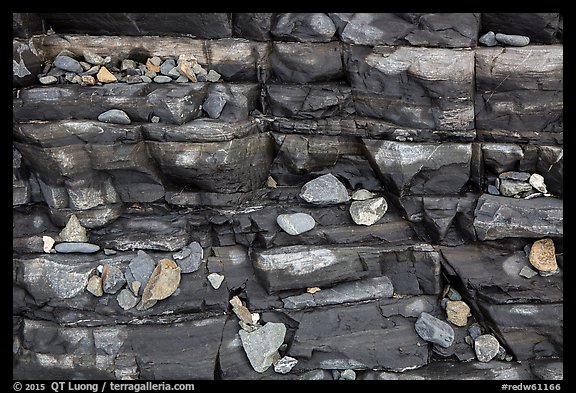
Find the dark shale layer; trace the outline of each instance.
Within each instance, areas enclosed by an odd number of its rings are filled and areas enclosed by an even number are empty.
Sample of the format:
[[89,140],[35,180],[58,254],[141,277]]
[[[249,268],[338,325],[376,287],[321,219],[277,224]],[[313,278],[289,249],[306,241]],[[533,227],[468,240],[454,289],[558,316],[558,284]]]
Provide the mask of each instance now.
[[[563,379],[563,17],[556,13],[482,14],[274,14],[270,13],[210,14],[77,14],[13,14],[13,377],[21,379],[339,379],[554,379]],[[86,50],[109,59],[108,65],[120,77],[122,60],[176,59],[191,54],[202,67],[217,72],[219,81],[171,82],[62,83],[66,72],[56,73],[59,82],[44,86],[39,80],[60,52],[83,62]],[[454,337],[448,348],[424,339],[414,326],[424,312],[447,323]],[[328,187],[302,189],[307,182],[330,173],[345,189],[343,200],[321,203],[322,198],[337,198]],[[487,32],[529,37],[528,46],[484,45]],[[385,214],[377,216],[353,195],[360,188],[386,200]],[[105,123],[100,115],[113,108],[125,112],[131,124]],[[499,352],[486,361],[479,335],[493,335]],[[236,296],[252,315],[247,321],[230,301]],[[460,324],[451,313],[456,301],[466,303]],[[270,327],[270,336],[260,344],[247,343]],[[308,214],[307,222],[289,215],[281,228],[279,215]],[[251,353],[268,351],[274,359],[254,359]],[[361,224],[353,211],[372,222]],[[273,330],[283,324],[285,336]]]

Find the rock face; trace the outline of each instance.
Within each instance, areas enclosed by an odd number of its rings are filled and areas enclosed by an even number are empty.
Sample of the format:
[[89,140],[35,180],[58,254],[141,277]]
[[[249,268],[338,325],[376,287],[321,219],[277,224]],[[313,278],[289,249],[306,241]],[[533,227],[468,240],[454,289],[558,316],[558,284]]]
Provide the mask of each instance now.
[[563,378],[563,14],[554,13],[14,13],[13,18],[13,375],[14,379],[131,380],[184,379],[261,380],[448,380],[452,379],[555,380]]

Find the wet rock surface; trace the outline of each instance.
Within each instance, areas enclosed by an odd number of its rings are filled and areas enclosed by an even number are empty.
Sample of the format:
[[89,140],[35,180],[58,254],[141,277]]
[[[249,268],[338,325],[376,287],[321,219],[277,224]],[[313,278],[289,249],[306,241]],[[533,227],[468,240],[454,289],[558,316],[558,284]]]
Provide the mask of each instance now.
[[246,13],[90,14],[13,14],[13,378],[22,379],[416,380],[484,379],[507,380],[563,380],[563,16],[551,13]]

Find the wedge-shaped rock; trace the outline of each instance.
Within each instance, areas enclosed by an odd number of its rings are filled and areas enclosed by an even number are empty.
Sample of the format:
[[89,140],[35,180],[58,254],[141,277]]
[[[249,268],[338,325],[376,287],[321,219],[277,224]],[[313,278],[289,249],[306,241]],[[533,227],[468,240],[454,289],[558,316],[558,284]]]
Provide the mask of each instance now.
[[262,186],[268,176],[270,165],[272,161],[272,141],[268,133],[263,133],[223,142],[201,143],[175,142],[147,142],[150,154],[156,161],[161,171],[177,184],[194,186],[207,191],[227,193],[251,191]]
[[476,128],[481,129],[499,129],[513,131],[521,131],[562,132],[563,126],[563,45],[530,45],[521,48],[507,47],[478,48],[475,52],[476,62]]
[[361,45],[404,45],[409,44],[417,46],[463,47],[472,47],[476,46],[480,22],[480,14],[476,13],[346,13],[330,13],[329,15],[337,26],[340,39],[345,43]]
[[528,200],[482,194],[479,198],[475,213],[474,225],[479,240],[483,241],[514,237],[540,238],[545,236],[554,237],[563,236],[563,200],[555,198],[536,198]]
[[415,318],[402,316],[399,312],[403,305],[412,302],[414,298],[386,299],[378,303],[367,303],[316,309],[289,313],[299,324],[292,343],[287,354],[298,359],[298,363],[292,371],[299,372],[316,368],[331,369],[346,369],[363,370],[368,369],[401,371],[422,366],[428,363],[429,347],[417,334],[414,328]]
[[295,83],[302,84],[318,82],[324,82],[342,79],[344,75],[341,52],[341,44],[336,41],[325,44],[294,43],[280,42],[277,41],[272,43],[272,50],[270,58],[272,70],[271,80],[281,83]]
[[163,300],[173,294],[179,286],[181,277],[181,269],[174,261],[167,259],[161,259],[152,273],[149,280],[144,289],[142,296],[141,302],[138,306],[139,309],[144,310],[150,308],[159,300]]
[[353,45],[348,47],[345,56],[345,67],[352,89],[356,114],[389,121],[400,126],[428,129],[447,130],[468,130],[474,128],[474,55],[473,51],[454,50],[438,48],[412,48],[404,46],[390,47],[371,47]]
[[369,159],[372,163],[378,174],[389,190],[400,196],[415,194],[455,194],[459,193],[470,177],[470,166],[472,154],[472,144],[444,143],[414,143],[363,139]]
[[351,91],[350,87],[343,85],[329,84],[295,85],[271,84],[266,87],[267,97],[267,102],[270,114],[276,116],[280,116],[301,119],[319,119],[334,116],[346,117],[354,113]]

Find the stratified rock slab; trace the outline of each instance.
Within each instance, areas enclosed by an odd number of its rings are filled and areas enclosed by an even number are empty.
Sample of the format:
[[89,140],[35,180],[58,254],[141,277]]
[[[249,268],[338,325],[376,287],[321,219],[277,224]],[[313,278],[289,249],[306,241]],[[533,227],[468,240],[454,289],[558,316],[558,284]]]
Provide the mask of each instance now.
[[522,237],[539,238],[547,236],[552,237],[563,236],[563,200],[555,198],[536,198],[528,200],[483,194],[479,198],[475,213],[474,225],[479,240],[483,241],[514,237]]
[[299,361],[294,370],[301,371],[317,368],[332,369],[352,369],[356,370],[373,369],[401,371],[422,366],[428,363],[429,347],[417,334],[414,328],[414,318],[407,318],[400,316],[398,310],[403,303],[407,303],[414,299],[388,299],[381,302],[380,306],[375,303],[359,304],[316,309],[309,311],[290,313],[291,317],[299,322],[298,328],[288,354]]

